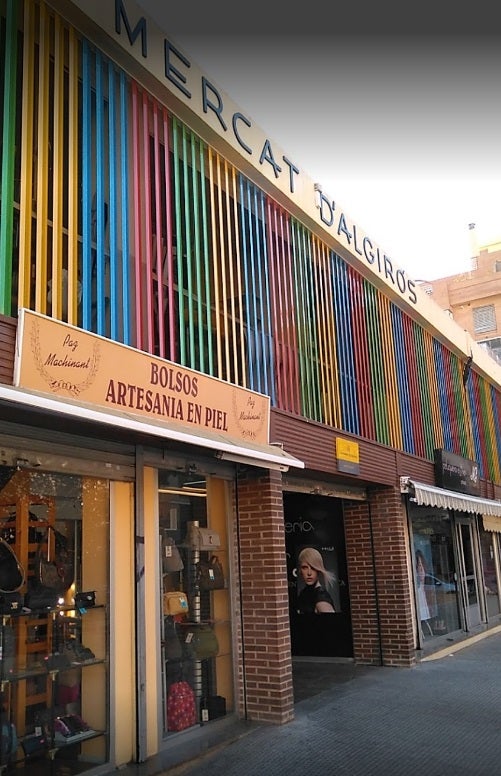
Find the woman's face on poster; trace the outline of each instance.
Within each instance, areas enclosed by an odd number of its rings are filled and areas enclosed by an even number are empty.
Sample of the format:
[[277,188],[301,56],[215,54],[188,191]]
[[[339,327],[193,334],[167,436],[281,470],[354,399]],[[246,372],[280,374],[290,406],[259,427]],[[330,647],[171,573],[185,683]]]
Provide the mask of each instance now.
[[300,572],[303,580],[306,585],[313,585],[317,583],[318,577],[318,572],[314,569],[307,563],[302,563],[300,566]]

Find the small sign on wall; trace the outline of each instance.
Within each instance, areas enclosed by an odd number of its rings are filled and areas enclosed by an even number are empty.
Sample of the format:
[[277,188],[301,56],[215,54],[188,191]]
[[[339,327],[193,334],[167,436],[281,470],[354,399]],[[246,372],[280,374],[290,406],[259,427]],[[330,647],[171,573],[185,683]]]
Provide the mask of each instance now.
[[349,440],[338,437],[336,439],[336,451],[337,467],[339,471],[351,474],[359,474],[360,470],[359,459],[359,444],[350,440]]

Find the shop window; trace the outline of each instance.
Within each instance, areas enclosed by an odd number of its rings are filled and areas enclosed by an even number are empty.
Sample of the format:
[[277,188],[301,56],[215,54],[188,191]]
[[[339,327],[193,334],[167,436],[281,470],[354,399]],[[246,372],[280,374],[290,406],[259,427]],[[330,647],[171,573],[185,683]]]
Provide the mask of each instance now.
[[413,555],[415,574],[416,611],[422,638],[426,640],[458,630],[460,626],[453,532],[450,517],[447,511],[409,505],[412,524],[413,542]]
[[[63,761],[69,772],[82,773],[108,761],[108,628],[109,506],[108,482],[90,478],[35,472],[14,467],[0,467],[0,548],[4,553],[0,581],[0,639],[1,653],[0,666],[2,722],[10,724],[15,743],[9,753],[3,753],[2,766],[12,765],[27,773],[37,768],[52,767]],[[10,552],[15,558],[22,575],[19,584],[5,572]]]
[[487,615],[488,619],[499,615],[501,611],[499,589],[499,570],[500,566],[499,541],[499,533],[488,531],[480,531],[480,542],[484,580],[484,589],[486,600]]
[[190,727],[209,722],[228,713],[233,706],[231,627],[228,578],[229,574],[227,533],[222,494],[216,494],[214,500],[214,516],[208,509],[207,495],[209,484],[203,477],[184,476],[174,472],[160,472],[159,477],[159,541],[161,554],[162,678],[165,735],[170,735]]

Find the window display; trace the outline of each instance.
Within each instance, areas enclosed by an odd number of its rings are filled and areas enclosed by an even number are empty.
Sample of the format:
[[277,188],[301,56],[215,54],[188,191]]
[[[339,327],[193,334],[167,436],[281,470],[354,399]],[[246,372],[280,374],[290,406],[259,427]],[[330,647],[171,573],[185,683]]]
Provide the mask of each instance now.
[[[10,592],[8,575],[0,575],[0,585],[5,592],[0,593],[0,691],[3,745],[1,751],[0,771],[30,774],[37,763],[37,773],[48,774],[54,760],[63,760],[72,774],[72,761],[80,773],[108,759],[107,727],[108,645],[107,589],[109,508],[103,515],[104,498],[94,502],[94,494],[107,493],[107,483],[92,479],[17,470],[0,491],[0,536],[16,559],[22,579]],[[89,552],[89,543],[99,537],[99,552]],[[85,562],[91,553],[92,563]]]
[[207,483],[204,478],[191,483],[188,477],[170,472],[159,472],[159,543],[161,551],[162,635],[164,706],[165,711],[164,730],[167,735],[213,720],[224,715],[232,708],[231,622],[229,608],[228,565],[226,525],[224,514],[216,527],[208,512]]

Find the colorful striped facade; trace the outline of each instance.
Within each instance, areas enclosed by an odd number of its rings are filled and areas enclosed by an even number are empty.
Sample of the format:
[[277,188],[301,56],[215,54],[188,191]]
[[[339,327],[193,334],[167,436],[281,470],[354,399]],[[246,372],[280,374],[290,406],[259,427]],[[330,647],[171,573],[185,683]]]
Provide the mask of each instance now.
[[[228,97],[228,113],[218,109],[218,91],[177,49],[176,62],[194,77],[188,84],[172,66],[173,89],[154,52],[146,62],[147,41],[165,56],[168,39],[133,0],[0,0],[0,521],[9,520],[10,540],[28,569],[22,594],[29,593],[38,554],[36,509],[44,510],[73,543],[75,591],[96,593],[98,604],[79,626],[71,598],[34,616],[35,627],[57,628],[65,616],[95,654],[95,663],[78,667],[79,687],[73,708],[91,724],[90,741],[57,742],[54,729],[40,765],[40,776],[110,776],[128,764],[149,761],[148,773],[164,771],[240,733],[242,720],[284,725],[294,717],[294,664],[339,659],[370,665],[411,667],[423,656],[501,624],[501,368],[377,248],[341,216],[331,230],[323,210],[335,207],[289,160],[282,180],[268,142]],[[37,686],[40,665],[29,666],[29,655],[55,652],[56,639],[29,641],[32,609],[20,616],[0,616],[0,633],[14,621],[19,675],[6,675],[0,654],[0,678],[6,715],[16,724],[20,742],[36,733],[40,718],[53,720],[60,679],[58,667]],[[301,553],[306,546],[324,554],[333,612],[301,611]],[[170,653],[168,629],[212,625],[219,644],[211,657]],[[168,717],[168,691],[183,675],[183,663],[198,706],[186,738]],[[204,551],[190,543],[200,528],[215,536],[225,584],[201,592],[199,573]],[[433,589],[423,621],[418,594],[417,551],[449,594]],[[60,358],[67,338],[80,337],[91,356]],[[149,414],[133,402],[153,387],[154,399],[169,411]],[[248,407],[244,400],[262,402],[254,428],[237,423]],[[189,612],[169,612],[164,593],[184,594]],[[152,364],[190,387],[152,383]],[[215,723],[200,704],[210,696],[226,709]],[[193,425],[169,410],[192,399]],[[16,776],[30,776],[30,758],[16,760]],[[202,408],[214,410],[221,424],[202,423]],[[190,388],[197,385],[210,397],[197,405]],[[121,401],[101,396],[112,383]],[[181,566],[171,567],[173,547],[180,552]]]
[[4,78],[0,111],[3,128],[3,149],[15,148],[15,154],[1,153],[0,285],[2,314],[15,316],[17,307],[27,307],[194,369],[269,395],[273,407],[430,460],[436,447],[478,461],[482,477],[500,483],[501,434],[499,424],[500,388],[473,370],[465,390],[462,379],[464,359],[424,328],[182,123],[139,84],[43,4],[5,2],[1,28]]

